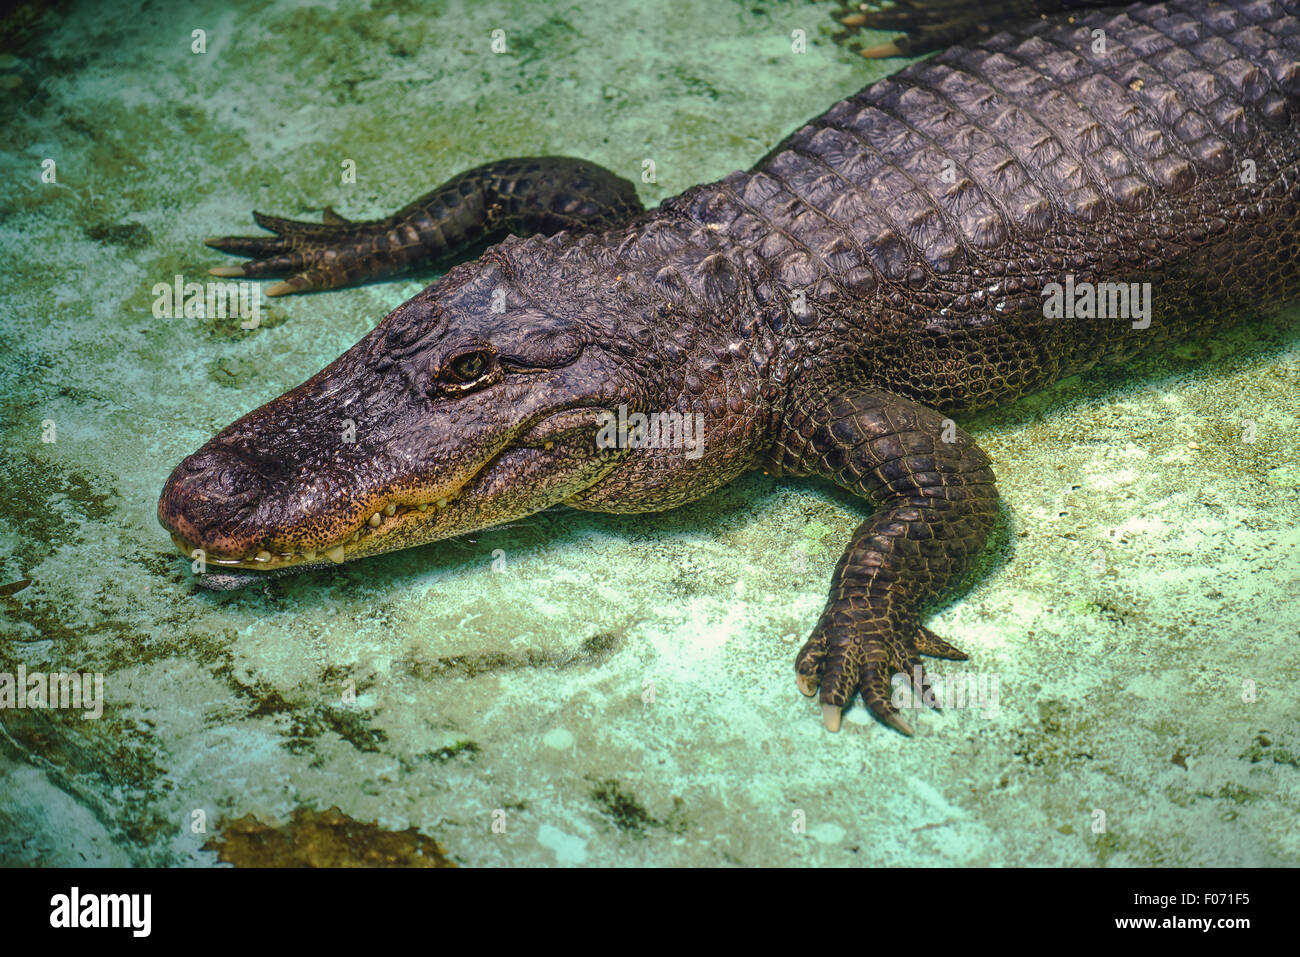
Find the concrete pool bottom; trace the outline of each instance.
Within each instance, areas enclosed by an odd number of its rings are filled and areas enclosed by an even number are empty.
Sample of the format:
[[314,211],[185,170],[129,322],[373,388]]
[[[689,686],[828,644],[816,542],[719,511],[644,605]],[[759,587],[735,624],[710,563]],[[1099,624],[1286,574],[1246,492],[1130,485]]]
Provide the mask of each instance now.
[[[69,711],[0,711],[0,863],[218,864],[224,837],[250,816],[275,829],[329,809],[390,835],[416,830],[461,864],[1299,864],[1300,717],[1296,707],[1300,456],[1294,442],[1300,364],[1294,317],[1250,326],[1118,369],[1100,370],[967,425],[994,457],[1006,527],[973,588],[929,622],[973,659],[936,672],[997,675],[1000,708],[920,715],[910,742],[852,709],[835,737],[794,687],[793,656],[820,611],[830,570],[863,510],[827,487],[752,475],[693,507],[650,517],[548,512],[504,529],[221,595],[201,591],[152,516],[167,471],[220,425],[314,373],[422,284],[412,281],[274,302],[257,331],[219,320],[153,317],[151,286],[225,262],[200,244],[204,235],[250,229],[249,208],[305,217],[327,202],[354,216],[394,209],[444,176],[493,156],[565,151],[638,172],[643,155],[658,156],[659,183],[642,185],[647,203],[750,164],[787,131],[868,80],[867,71],[821,40],[792,66],[784,37],[800,25],[815,39],[825,11],[813,5],[738,16],[734,35],[691,29],[689,12],[668,23],[607,10],[395,12],[377,28],[330,21],[340,66],[328,71],[286,10],[210,15],[213,55],[199,61],[134,25],[67,17],[14,70],[43,97],[15,100],[17,141],[33,146],[6,154],[3,240],[11,267],[3,311],[0,584],[30,577],[34,585],[0,601],[0,671],[90,671],[105,675],[105,716],[94,722]],[[500,20],[518,37],[515,60],[485,60],[475,46]],[[44,155],[59,158],[56,188],[32,186]],[[366,173],[349,193],[336,184],[342,156]]]

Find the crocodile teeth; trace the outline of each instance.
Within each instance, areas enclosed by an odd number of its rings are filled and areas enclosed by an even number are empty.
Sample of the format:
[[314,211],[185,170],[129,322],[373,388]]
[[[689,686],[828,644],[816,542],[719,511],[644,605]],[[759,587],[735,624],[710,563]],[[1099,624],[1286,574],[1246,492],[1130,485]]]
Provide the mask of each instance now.
[[257,553],[254,560],[261,562],[266,562],[270,561],[272,557],[269,551],[264,550]]
[[378,528],[382,521],[380,513],[376,512],[369,518],[368,523],[371,528]]
[[437,503],[438,508],[445,508],[448,503],[448,499],[444,497],[439,499]]
[[417,507],[419,511],[423,512],[428,510],[428,503],[420,503]]
[[395,503],[390,503],[383,509],[383,514],[390,517],[396,514],[397,506]]
[[317,552],[314,550],[303,551],[303,558],[308,561],[314,561],[317,556]]
[[327,558],[337,564],[344,562],[344,545],[338,545],[325,552]]

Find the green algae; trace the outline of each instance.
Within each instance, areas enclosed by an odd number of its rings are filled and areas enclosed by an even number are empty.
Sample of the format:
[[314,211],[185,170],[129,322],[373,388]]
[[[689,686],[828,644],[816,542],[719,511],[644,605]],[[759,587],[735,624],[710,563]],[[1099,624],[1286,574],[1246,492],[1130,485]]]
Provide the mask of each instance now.
[[251,815],[232,820],[223,818],[218,823],[218,835],[205,844],[205,850],[215,851],[222,862],[244,867],[456,867],[439,844],[411,829],[396,832],[383,829],[374,822],[366,823],[353,820],[334,807],[321,811],[296,807],[286,823],[279,826],[265,824]]

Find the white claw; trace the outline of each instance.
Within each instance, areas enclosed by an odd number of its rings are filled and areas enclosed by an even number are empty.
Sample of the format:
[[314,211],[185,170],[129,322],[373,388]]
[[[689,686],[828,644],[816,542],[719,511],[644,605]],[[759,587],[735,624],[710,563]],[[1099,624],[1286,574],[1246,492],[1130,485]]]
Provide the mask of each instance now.
[[897,730],[906,736],[910,737],[914,735],[914,729],[901,716],[895,713],[889,713],[884,716],[884,722]]
[[839,732],[841,725],[842,708],[833,705],[823,704],[823,719],[826,729],[831,732]]

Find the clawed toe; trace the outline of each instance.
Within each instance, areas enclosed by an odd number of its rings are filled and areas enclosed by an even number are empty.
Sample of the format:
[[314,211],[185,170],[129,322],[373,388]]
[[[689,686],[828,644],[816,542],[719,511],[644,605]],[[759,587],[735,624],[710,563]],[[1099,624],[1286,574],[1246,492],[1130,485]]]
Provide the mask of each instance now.
[[231,254],[249,256],[250,260],[239,265],[213,267],[209,271],[212,275],[231,278],[280,278],[264,291],[271,297],[336,288],[353,282],[385,267],[362,264],[368,247],[369,224],[355,223],[340,216],[327,206],[321,223],[300,222],[253,212],[255,222],[277,235],[256,237],[222,236],[204,240],[208,246]]
[[843,709],[839,706],[827,704],[823,704],[823,721],[827,730],[833,733],[840,731],[842,714]]
[[908,737],[914,736],[914,731],[910,725],[896,712],[887,712],[886,714],[879,716],[883,722],[889,725]]
[[322,212],[322,220],[325,225],[334,226],[347,226],[354,225],[354,222],[341,216],[335,212],[332,206],[327,205]]
[[[819,627],[801,651],[796,663],[796,684],[800,693],[810,697],[820,694],[823,722],[828,731],[837,732],[841,729],[843,712],[854,694],[859,694],[869,711],[883,723],[909,737],[915,734],[914,728],[902,716],[895,698],[892,681],[898,675],[903,674],[916,700],[926,702],[934,701],[931,679],[921,661],[921,654],[953,660],[966,660],[968,656],[924,627],[899,625],[883,635],[867,635],[850,633],[829,635]],[[900,633],[914,636],[909,638],[899,637]]]
[[919,626],[915,640],[916,647],[920,654],[951,660],[968,660],[969,656],[941,638],[923,626]]
[[353,225],[332,212],[332,207],[326,207],[330,214],[323,217],[323,223],[299,221],[264,214],[254,211],[252,216],[258,225],[273,232],[282,237],[309,237],[317,240],[328,239],[336,234],[340,225]]

